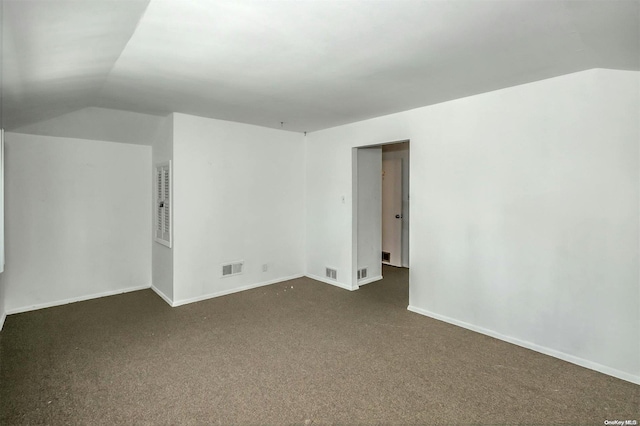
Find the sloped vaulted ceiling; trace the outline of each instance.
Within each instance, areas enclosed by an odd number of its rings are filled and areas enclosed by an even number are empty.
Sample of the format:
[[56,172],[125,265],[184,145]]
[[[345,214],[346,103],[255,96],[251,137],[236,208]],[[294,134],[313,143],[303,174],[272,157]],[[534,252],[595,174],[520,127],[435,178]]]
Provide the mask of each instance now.
[[243,0],[2,0],[2,125],[9,129],[78,109],[93,106],[156,114],[178,112],[274,127],[297,131],[311,131],[590,68],[640,69],[640,1],[452,0],[448,1],[298,0],[247,1]]
[[105,81],[127,44],[148,4],[148,0],[106,1],[33,1],[29,0],[11,1],[2,0],[2,98],[3,126],[8,129],[84,107],[96,105],[100,98],[100,93]]

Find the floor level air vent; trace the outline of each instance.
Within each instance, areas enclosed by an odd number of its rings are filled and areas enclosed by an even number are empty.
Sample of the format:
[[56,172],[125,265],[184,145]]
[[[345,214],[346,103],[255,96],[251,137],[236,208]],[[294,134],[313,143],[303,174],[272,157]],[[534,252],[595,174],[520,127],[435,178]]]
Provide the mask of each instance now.
[[238,261],[240,262],[236,262],[222,265],[222,277],[237,275],[241,274],[243,271],[243,261]]
[[390,262],[390,253],[388,252],[382,252],[382,261],[385,262]]
[[326,270],[326,277],[335,280],[337,280],[337,270],[330,268],[327,267]]
[[357,279],[360,280],[366,278],[367,278],[368,274],[367,273],[367,268],[363,268],[357,271]]

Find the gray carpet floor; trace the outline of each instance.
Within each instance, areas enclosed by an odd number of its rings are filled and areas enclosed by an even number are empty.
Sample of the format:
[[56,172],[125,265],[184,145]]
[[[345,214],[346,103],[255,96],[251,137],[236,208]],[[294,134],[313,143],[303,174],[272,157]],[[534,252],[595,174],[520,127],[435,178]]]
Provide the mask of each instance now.
[[607,420],[640,419],[640,386],[407,311],[408,297],[408,270],[384,267],[385,279],[352,292],[303,278],[171,309],[151,289],[9,316],[0,335],[0,423],[4,425],[25,424],[77,425],[218,424],[602,424]]

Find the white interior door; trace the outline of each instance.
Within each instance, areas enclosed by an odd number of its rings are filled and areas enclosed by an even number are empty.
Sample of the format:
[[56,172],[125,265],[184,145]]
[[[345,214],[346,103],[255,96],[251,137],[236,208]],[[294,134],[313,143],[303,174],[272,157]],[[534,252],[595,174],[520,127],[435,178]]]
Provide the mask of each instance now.
[[402,254],[401,250],[402,244],[402,159],[390,159],[382,161],[382,259],[383,263],[399,267],[402,266]]

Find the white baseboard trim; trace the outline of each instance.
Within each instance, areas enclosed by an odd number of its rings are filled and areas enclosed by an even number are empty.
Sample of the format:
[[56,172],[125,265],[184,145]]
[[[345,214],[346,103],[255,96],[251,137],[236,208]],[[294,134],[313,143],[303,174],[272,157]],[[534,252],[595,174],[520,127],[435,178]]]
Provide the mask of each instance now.
[[95,294],[60,300],[57,301],[22,307],[8,310],[6,314],[9,315],[47,308],[57,306],[78,302],[125,293],[151,288],[149,284],[143,286],[132,287],[105,292]]
[[169,297],[156,287],[152,285],[151,288],[156,294],[160,297],[168,304],[173,307],[174,306],[173,302]]
[[378,276],[373,277],[358,281],[358,285],[360,286],[364,285],[381,280],[384,278],[380,275]]
[[6,313],[3,313],[1,317],[0,315],[0,330],[1,332],[6,318]]
[[547,355],[575,364],[579,366],[600,372],[617,378],[637,384],[640,384],[640,376],[635,375],[628,373],[591,361],[584,359],[559,351],[505,335],[488,329],[458,320],[409,305],[407,309],[412,312],[419,314],[454,325],[498,339],[510,343]]
[[209,299],[223,296],[256,288],[303,277],[303,275],[301,274],[300,274],[279,278],[272,280],[248,285],[218,292],[181,300],[175,301],[173,302],[172,306],[176,307]]
[[310,278],[314,280],[318,281],[345,289],[351,291],[357,290],[360,287],[357,285],[354,287],[332,280],[312,274],[306,274],[306,277]]

